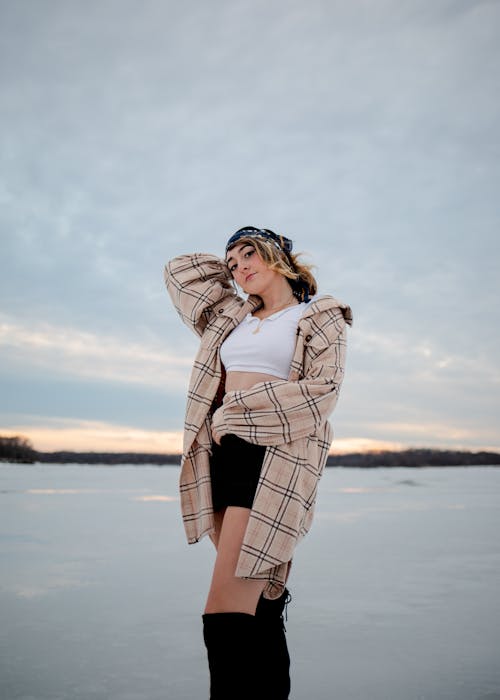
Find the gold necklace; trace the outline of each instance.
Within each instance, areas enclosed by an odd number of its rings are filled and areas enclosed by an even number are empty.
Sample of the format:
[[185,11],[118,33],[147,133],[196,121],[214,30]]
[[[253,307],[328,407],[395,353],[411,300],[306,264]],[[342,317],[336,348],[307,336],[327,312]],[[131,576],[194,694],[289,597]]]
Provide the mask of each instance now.
[[[286,302],[286,303],[278,307],[272,308],[268,310],[272,312],[274,312],[273,313],[278,311],[292,304],[291,300]],[[257,334],[260,330],[262,324],[264,320],[265,320],[269,317],[267,315],[266,317],[261,319],[259,317],[258,322],[259,320],[258,324],[256,328],[252,333],[253,334]],[[289,297],[289,299],[294,297],[292,293],[292,297]],[[268,315],[272,315],[272,313],[271,314]]]

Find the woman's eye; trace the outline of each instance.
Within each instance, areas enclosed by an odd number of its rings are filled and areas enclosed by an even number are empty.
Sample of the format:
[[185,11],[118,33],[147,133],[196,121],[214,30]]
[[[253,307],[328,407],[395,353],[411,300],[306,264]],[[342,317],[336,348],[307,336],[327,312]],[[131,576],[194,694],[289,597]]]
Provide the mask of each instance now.
[[[251,249],[244,253],[243,252],[243,256],[244,258],[252,255],[256,251],[253,249]],[[228,267],[229,270],[232,274],[238,265],[236,263],[229,266]]]

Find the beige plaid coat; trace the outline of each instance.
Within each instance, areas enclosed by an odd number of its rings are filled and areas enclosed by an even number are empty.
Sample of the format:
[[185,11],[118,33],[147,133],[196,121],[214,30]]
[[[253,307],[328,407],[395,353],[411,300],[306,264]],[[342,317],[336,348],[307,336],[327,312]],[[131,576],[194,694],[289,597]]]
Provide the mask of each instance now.
[[344,375],[346,344],[346,324],[352,325],[352,313],[350,307],[329,295],[322,296],[310,305],[298,322],[296,344],[288,379],[262,381],[247,390],[227,392],[217,409],[215,399],[223,375],[219,352],[221,343],[246,315],[260,304],[260,299],[252,294],[245,300],[238,295],[232,284],[232,278],[225,261],[212,254],[195,253],[176,257],[165,265],[164,277],[168,292],[181,319],[200,336],[201,342],[193,367],[187,397],[180,479],[181,509],[188,542],[193,544],[214,530],[209,467],[212,420],[219,434],[232,433],[250,442],[267,446],[259,482],[235,573],[237,577],[266,579],[265,596],[273,599],[281,594],[296,545],[310,528],[318,485],[333,437],[333,431],[328,419],[336,404]]

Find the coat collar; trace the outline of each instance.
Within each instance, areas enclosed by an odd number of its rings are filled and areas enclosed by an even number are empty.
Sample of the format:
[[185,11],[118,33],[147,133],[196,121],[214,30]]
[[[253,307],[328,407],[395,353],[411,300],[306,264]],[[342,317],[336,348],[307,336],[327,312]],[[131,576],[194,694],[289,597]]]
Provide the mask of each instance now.
[[[231,302],[225,302],[222,308],[218,309],[220,314],[232,318],[236,325],[240,323],[248,313],[256,310],[261,304],[261,299],[256,295],[250,295],[245,299],[238,296]],[[324,311],[329,309],[338,308],[342,311],[346,323],[352,325],[353,318],[351,307],[340,300],[328,294],[317,295],[317,296],[305,311],[301,318],[304,319],[320,311]]]
[[302,318],[306,318],[314,314],[319,311],[323,311],[328,309],[339,308],[342,312],[345,321],[348,325],[352,325],[353,317],[351,307],[340,300],[328,294],[322,294],[315,299],[304,313]]
[[[305,311],[301,318],[306,318],[313,315],[319,311],[324,311],[328,309],[339,308],[342,312],[346,323],[352,326],[353,317],[351,307],[333,296],[328,294],[318,295]],[[240,314],[238,314],[238,320],[244,318],[249,311],[253,311],[259,306],[261,302],[259,297],[255,295],[250,295],[243,303]]]

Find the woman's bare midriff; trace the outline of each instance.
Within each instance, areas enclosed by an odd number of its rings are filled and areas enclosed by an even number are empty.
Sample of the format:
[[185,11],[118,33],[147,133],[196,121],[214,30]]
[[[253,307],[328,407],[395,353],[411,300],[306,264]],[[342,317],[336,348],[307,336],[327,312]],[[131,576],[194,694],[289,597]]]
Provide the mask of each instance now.
[[226,373],[225,386],[225,390],[226,392],[238,390],[244,390],[249,389],[256,384],[263,381],[275,380],[279,380],[283,378],[268,374],[255,372],[235,371],[230,371]]

